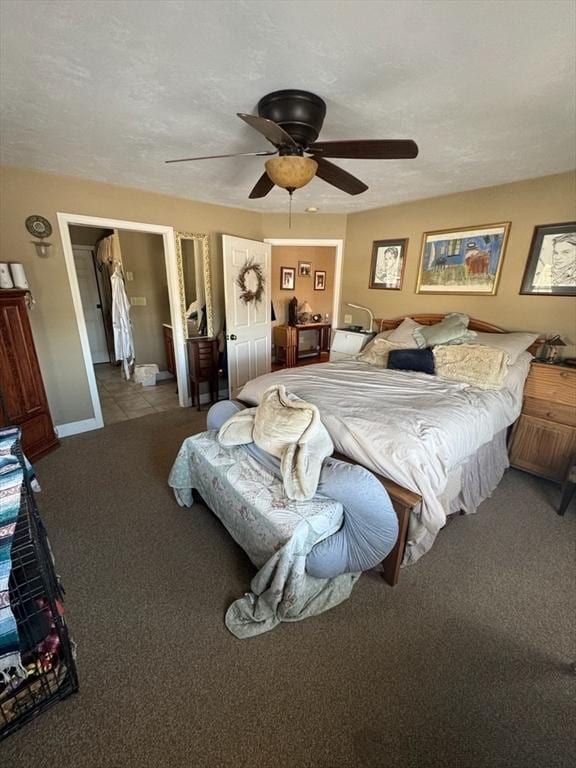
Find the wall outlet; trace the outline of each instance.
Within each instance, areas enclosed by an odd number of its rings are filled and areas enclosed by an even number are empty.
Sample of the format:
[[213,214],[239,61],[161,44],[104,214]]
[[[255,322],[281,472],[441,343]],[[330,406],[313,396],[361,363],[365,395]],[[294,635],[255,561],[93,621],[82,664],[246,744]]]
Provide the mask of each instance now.
[[352,315],[350,314],[345,314],[344,317],[344,323],[345,325],[349,325],[352,324]]
[[147,305],[147,301],[145,297],[130,297],[130,302],[132,306],[145,306]]
[[127,272],[126,273],[126,281],[133,281],[134,279],[134,273],[130,271],[129,271]]

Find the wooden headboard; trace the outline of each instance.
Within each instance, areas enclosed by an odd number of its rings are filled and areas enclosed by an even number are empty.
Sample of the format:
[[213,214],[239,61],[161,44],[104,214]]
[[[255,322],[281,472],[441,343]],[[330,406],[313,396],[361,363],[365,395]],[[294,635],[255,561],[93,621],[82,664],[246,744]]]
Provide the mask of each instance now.
[[[374,319],[374,328],[379,332],[381,332],[394,329],[401,324],[405,317],[409,317],[421,325],[432,325],[441,321],[446,316],[442,314],[411,314],[409,315],[388,319]],[[489,333],[508,333],[508,331],[492,324],[474,318],[470,318],[468,327],[473,331]],[[535,355],[537,351],[544,341],[543,339],[538,339],[527,349],[531,354]]]

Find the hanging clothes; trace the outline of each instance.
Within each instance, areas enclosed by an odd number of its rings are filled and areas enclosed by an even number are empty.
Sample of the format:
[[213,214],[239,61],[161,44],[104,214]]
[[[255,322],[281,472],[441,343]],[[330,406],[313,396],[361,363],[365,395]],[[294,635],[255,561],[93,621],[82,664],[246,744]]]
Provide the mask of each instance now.
[[117,265],[123,266],[120,245],[120,241],[117,233],[114,233],[102,239],[99,243],[97,251],[97,258],[100,263],[108,265],[110,275],[112,275]]
[[134,347],[130,317],[130,304],[125,289],[121,266],[118,262],[111,277],[112,297],[112,319],[114,335],[114,344],[116,360],[122,362],[126,380],[130,379],[134,364]]

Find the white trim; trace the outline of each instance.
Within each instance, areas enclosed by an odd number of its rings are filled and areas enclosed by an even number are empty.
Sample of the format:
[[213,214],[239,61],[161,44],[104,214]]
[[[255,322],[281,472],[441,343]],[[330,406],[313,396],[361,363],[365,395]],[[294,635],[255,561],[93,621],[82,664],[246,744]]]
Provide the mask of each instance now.
[[162,235],[163,240],[169,295],[171,322],[173,330],[175,359],[180,407],[186,407],[189,403],[187,368],[184,333],[180,313],[180,302],[174,230],[169,226],[58,212],[57,217],[76,318],[83,353],[84,363],[95,417],[85,422],[96,422],[90,429],[96,429],[104,426],[94,369],[88,339],[76,272],[69,229],[69,225],[80,225],[110,229],[129,230]]
[[308,246],[335,247],[336,251],[332,311],[332,328],[337,328],[340,310],[343,255],[343,239],[308,239],[272,238],[265,238],[264,242],[269,243],[273,246]]
[[89,431],[101,428],[103,425],[98,422],[96,418],[94,418],[58,425],[55,428],[59,438],[62,438]]

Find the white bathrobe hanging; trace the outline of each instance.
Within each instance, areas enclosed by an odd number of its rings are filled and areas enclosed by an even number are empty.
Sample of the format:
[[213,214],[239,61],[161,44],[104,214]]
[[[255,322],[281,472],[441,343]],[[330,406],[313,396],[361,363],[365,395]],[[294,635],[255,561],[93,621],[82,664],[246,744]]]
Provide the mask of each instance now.
[[126,294],[120,265],[116,264],[114,271],[111,277],[112,303],[112,320],[114,336],[114,342],[116,361],[122,361],[126,379],[130,378],[132,365],[134,361],[134,347],[131,324],[129,315],[130,311],[130,304]]

